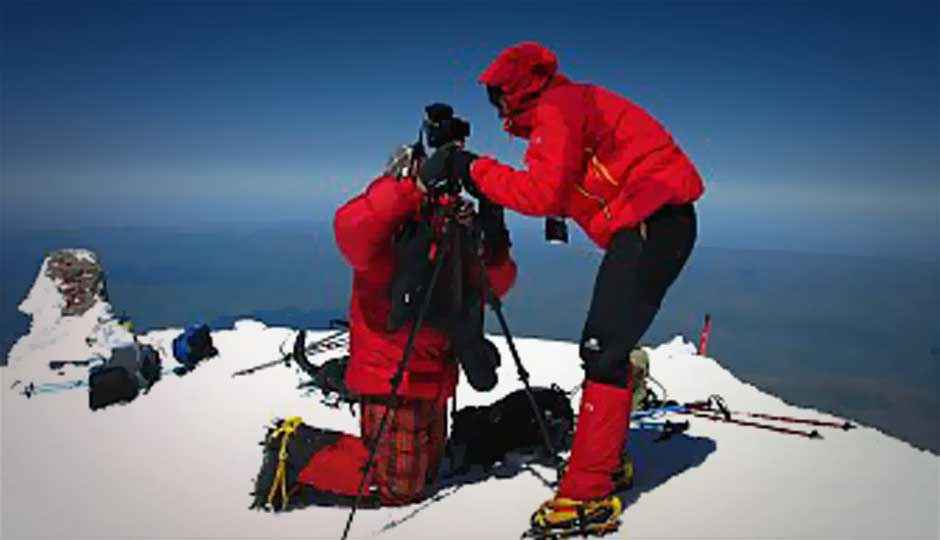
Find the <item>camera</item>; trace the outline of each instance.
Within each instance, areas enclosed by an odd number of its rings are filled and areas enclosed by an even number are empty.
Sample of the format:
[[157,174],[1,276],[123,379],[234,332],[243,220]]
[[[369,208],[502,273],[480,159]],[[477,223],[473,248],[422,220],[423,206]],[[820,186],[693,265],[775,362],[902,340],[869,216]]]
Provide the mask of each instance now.
[[461,118],[454,116],[454,111],[451,106],[443,103],[434,103],[425,108],[426,117],[422,126],[427,143],[432,148],[437,149],[449,143],[462,141],[470,136],[470,123]]
[[454,111],[451,106],[443,103],[434,103],[425,107],[425,118],[421,125],[417,146],[424,147],[425,144],[436,151],[428,159],[424,166],[424,171],[433,169],[434,173],[422,174],[421,179],[431,196],[449,195],[454,196],[460,195],[463,187],[459,179],[450,177],[452,150],[448,145],[456,145],[463,142],[470,134],[470,123],[461,118],[454,116]]
[[565,219],[560,217],[547,217],[545,220],[545,240],[551,244],[567,244],[569,239],[567,223]]

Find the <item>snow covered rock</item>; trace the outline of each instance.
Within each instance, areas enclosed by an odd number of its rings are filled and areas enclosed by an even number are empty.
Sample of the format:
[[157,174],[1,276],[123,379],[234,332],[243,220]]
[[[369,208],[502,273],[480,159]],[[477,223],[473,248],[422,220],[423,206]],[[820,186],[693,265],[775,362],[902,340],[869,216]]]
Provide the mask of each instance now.
[[108,356],[112,348],[131,343],[133,339],[131,332],[120,323],[107,299],[104,273],[95,254],[87,250],[72,249],[53,252],[45,258],[31,289],[19,306],[19,310],[31,318],[30,331],[15,343],[8,355],[8,366],[3,368],[6,380],[15,381],[47,380],[55,374],[49,371],[49,361],[82,361],[97,356]]

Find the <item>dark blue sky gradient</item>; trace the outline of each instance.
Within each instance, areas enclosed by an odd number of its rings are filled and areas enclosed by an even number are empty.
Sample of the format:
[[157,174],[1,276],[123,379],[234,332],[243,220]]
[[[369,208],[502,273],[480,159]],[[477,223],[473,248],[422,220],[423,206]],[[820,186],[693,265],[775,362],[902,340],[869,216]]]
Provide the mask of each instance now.
[[702,170],[709,190],[700,206],[704,245],[935,258],[940,240],[940,14],[936,3],[719,3],[516,5],[507,3],[465,6],[437,3],[419,6],[210,3],[169,4],[3,4],[1,125],[3,226],[10,227],[146,224],[195,224],[201,221],[266,221],[291,218],[328,219],[332,208],[361,187],[379,169],[394,145],[413,140],[425,103],[447,100],[474,124],[470,147],[517,163],[525,145],[504,135],[475,77],[501,48],[522,40],[538,39],[556,50],[565,74],[605,85],[633,99],[663,121]]

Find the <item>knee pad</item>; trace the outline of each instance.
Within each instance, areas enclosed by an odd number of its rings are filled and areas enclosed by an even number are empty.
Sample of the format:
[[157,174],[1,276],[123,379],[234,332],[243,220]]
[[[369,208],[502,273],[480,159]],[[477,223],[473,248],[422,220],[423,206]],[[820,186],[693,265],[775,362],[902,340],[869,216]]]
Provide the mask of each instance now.
[[605,344],[599,337],[586,336],[581,342],[579,351],[587,379],[593,382],[624,388],[628,387],[629,379],[629,362],[628,358],[629,348],[616,344]]

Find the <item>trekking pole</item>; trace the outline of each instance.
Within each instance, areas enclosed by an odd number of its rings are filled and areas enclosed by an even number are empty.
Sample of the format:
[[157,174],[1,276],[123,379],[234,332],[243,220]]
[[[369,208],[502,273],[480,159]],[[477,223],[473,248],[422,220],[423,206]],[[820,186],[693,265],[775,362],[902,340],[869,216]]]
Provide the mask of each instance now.
[[818,420],[812,419],[796,418],[784,416],[778,416],[761,413],[754,413],[738,411],[734,411],[731,413],[750,417],[789,423],[805,424],[814,426],[838,428],[847,431],[856,428],[856,425],[848,421],[839,422]]
[[684,414],[688,414],[695,417],[702,418],[718,422],[722,422],[751,427],[777,432],[778,433],[802,436],[811,439],[822,439],[822,435],[817,430],[807,431],[787,428],[731,418],[730,419],[722,415],[713,415],[701,410],[689,409]]
[[84,380],[74,380],[70,381],[47,383],[41,383],[37,384],[32,382],[28,384],[19,392],[26,397],[30,399],[33,395],[48,394],[55,394],[60,392],[79,388],[86,387],[88,383]]
[[381,418],[377,434],[374,438],[370,446],[368,458],[357,491],[356,497],[347,519],[341,539],[346,540],[356,513],[361,502],[364,488],[372,468],[378,448],[385,430],[390,410],[396,405],[398,388],[402,380],[413,350],[414,342],[417,334],[429,309],[434,289],[447,254],[448,243],[443,241],[441,250],[438,254],[428,287],[421,306],[407,339],[401,360],[394,375],[390,380],[391,388],[391,396]]
[[99,358],[90,359],[86,360],[70,361],[50,361],[49,366],[50,370],[59,370],[67,366],[73,366],[77,367],[90,366],[94,362],[99,361],[103,361],[104,359],[99,357]]
[[744,411],[731,411],[728,407],[723,398],[719,395],[711,395],[706,401],[694,402],[686,405],[687,408],[694,411],[713,412],[720,412],[726,420],[731,421],[733,415],[743,416],[780,422],[809,425],[821,427],[828,427],[841,429],[847,431],[856,427],[855,425],[848,421],[837,422],[804,418],[799,418]]
[[546,448],[553,460],[556,474],[556,482],[560,482],[562,471],[561,461],[551,441],[543,414],[536,401],[529,382],[530,375],[523,365],[502,309],[502,301],[491,287],[486,269],[485,262],[481,255],[480,262],[481,279],[488,303],[496,315],[516,366],[518,377],[523,384],[524,391],[532,408]]

